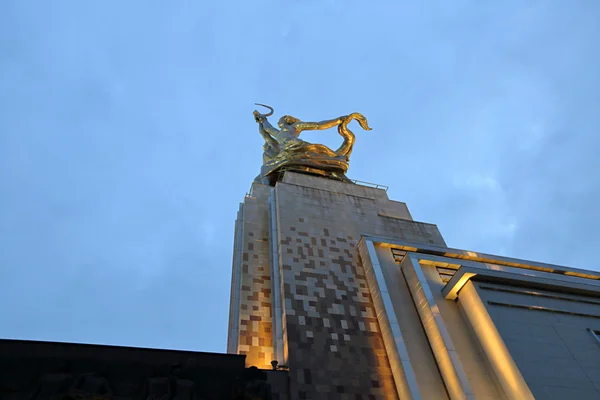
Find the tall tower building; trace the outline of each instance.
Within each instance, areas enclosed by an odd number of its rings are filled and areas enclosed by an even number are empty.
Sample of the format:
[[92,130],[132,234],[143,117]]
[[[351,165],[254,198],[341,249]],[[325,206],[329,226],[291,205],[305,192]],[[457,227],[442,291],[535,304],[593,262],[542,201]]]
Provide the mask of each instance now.
[[[351,181],[345,175],[355,136],[346,126],[354,119],[369,130],[366,119],[358,113],[319,123],[307,123],[290,116],[282,117],[277,130],[267,122],[269,114],[254,113],[260,132],[265,138],[263,169],[239,208],[235,229],[228,344],[228,353],[246,355],[246,365],[270,370],[274,364],[289,370],[290,399],[511,399],[600,398],[600,273],[448,248],[436,225],[414,221],[405,203],[388,199],[386,187]],[[345,143],[336,151],[298,139],[299,132],[306,129],[326,129],[336,126]]]

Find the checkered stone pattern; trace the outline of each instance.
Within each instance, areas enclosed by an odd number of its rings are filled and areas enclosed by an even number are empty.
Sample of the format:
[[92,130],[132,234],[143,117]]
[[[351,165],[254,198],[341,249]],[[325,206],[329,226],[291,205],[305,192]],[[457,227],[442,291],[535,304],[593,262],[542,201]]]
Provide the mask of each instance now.
[[365,197],[365,189],[357,187],[361,196],[352,196],[352,185],[345,186],[346,193],[332,192],[311,184],[321,184],[325,180],[318,178],[307,178],[302,184],[279,182],[275,188],[278,225],[278,238],[284,305],[284,332],[290,371],[290,390],[295,399],[397,399],[396,389],[365,275],[357,250],[357,244],[362,234],[384,235],[428,243],[443,241],[436,228],[411,221],[384,217],[380,211],[385,200]]
[[[275,188],[254,183],[251,194],[245,198],[239,218],[241,234],[236,238],[234,272],[241,278],[232,280],[235,300],[230,325],[230,337],[237,338],[229,351],[245,354],[247,365],[267,369],[274,358],[289,363],[291,398],[330,399],[397,399],[394,383],[364,272],[355,246],[363,233],[420,242],[445,245],[435,225],[413,222],[404,203],[390,201],[384,191],[363,186],[346,184],[301,174],[286,173]],[[272,243],[276,243],[277,264],[281,277],[282,313],[281,317],[283,334],[273,331],[270,252]],[[269,198],[274,189],[276,237],[269,237]],[[284,340],[284,354],[274,354],[273,335]]]
[[243,205],[241,278],[240,311],[240,326],[238,348],[238,353],[246,355],[247,366],[271,369],[270,363],[273,359],[273,348],[271,306],[271,290],[268,215],[268,205],[269,187],[262,185],[254,185],[251,196],[246,197]]
[[356,239],[352,236],[340,237],[334,236],[325,228],[322,235],[310,236],[300,217],[298,223],[290,228],[298,236],[288,236],[281,242],[282,250],[292,258],[292,263],[283,263],[284,292],[289,363],[292,370],[292,393],[298,393],[299,398],[321,398],[325,399],[340,398],[384,398],[395,399],[395,386],[363,269],[356,257]]

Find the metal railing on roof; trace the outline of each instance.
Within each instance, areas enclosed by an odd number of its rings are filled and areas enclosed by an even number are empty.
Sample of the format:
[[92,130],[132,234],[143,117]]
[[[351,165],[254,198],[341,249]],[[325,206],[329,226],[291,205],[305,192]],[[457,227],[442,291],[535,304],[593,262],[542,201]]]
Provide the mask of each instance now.
[[[389,188],[388,186],[369,182],[351,179],[351,181],[355,184],[368,187],[377,189],[381,189],[387,192]],[[246,197],[252,197],[252,185],[249,190],[246,193]]]
[[381,189],[387,192],[387,190],[390,188],[387,186],[378,184],[362,181],[356,180],[352,180],[353,183],[363,186],[365,186],[377,189]]

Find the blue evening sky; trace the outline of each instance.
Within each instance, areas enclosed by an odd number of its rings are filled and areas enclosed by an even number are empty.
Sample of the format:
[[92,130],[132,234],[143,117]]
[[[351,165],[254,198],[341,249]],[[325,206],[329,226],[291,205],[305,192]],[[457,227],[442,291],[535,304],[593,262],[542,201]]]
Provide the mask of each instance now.
[[[261,167],[262,141],[252,117],[255,101],[274,105],[277,116],[291,114],[305,120],[322,120],[358,111],[366,115],[374,131],[364,132],[353,122],[357,137],[349,177],[390,186],[389,198],[406,202],[416,220],[437,224],[449,246],[584,268],[598,269],[596,249],[600,240],[600,160],[596,159],[600,144],[600,2],[592,0],[437,1],[345,0],[170,1],[51,1],[1,0],[0,5],[0,337],[157,347],[225,352],[234,224],[237,207]],[[335,147],[341,141],[335,130],[307,133],[303,138]]]

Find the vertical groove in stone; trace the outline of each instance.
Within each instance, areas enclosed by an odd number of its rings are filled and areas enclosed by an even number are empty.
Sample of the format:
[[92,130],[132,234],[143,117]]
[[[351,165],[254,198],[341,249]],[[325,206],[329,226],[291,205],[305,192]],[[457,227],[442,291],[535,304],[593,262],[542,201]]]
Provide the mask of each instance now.
[[276,204],[276,191],[271,187],[269,198],[269,234],[271,275],[272,305],[273,353],[273,359],[284,365],[287,362],[285,358],[284,349],[283,318],[283,313],[281,291],[280,262],[279,247],[279,238],[277,226],[278,222]]

